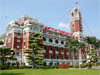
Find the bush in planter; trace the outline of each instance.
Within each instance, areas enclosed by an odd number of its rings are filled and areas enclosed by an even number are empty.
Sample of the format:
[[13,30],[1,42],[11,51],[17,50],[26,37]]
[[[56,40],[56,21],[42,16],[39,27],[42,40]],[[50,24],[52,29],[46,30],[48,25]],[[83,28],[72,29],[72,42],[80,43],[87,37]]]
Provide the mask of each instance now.
[[58,68],[68,69],[70,67],[66,64],[62,63],[63,64],[58,65]]
[[53,62],[50,62],[49,65],[53,65]]
[[43,66],[46,66],[46,62],[43,62]]
[[69,65],[69,68],[73,68],[73,65]]
[[17,69],[19,69],[19,62],[15,63],[17,64]]

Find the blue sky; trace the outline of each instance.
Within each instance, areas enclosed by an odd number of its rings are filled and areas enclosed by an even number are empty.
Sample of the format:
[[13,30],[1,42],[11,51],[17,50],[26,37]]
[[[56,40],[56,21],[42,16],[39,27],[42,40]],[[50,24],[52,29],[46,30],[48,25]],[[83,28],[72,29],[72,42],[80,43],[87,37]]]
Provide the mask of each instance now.
[[[100,39],[100,1],[98,0],[0,0],[0,35],[6,32],[7,24],[11,21],[17,18],[19,18],[24,15],[27,15],[34,18],[38,19],[39,22],[44,23],[45,26],[53,27],[53,28],[62,30],[64,26],[67,22],[69,20],[69,16],[70,10],[74,8],[75,7],[79,8],[82,14],[82,18],[85,20],[86,24],[82,21],[83,29],[83,34],[86,35],[91,35],[91,34],[88,30],[86,26],[88,26],[93,35],[94,36],[95,36]],[[65,31],[70,33],[70,23],[69,21],[67,25],[65,29],[64,27],[64,31]],[[78,6],[75,5],[75,2],[79,2]],[[52,21],[47,22],[45,21],[49,21],[47,20],[52,20]],[[54,19],[56,18],[58,19],[54,20],[51,19]],[[67,15],[64,15],[65,14]],[[63,15],[65,16],[62,16]],[[60,17],[61,16],[63,17]],[[59,17],[61,18],[58,18]]]

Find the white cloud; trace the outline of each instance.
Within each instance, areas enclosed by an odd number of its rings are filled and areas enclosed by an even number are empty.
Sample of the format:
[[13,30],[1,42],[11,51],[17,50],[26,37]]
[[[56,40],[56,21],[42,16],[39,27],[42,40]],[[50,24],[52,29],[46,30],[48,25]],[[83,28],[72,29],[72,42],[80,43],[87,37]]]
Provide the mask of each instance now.
[[65,29],[69,29],[70,27],[70,25],[66,23],[65,25],[63,22],[61,22],[57,25],[59,29],[60,28],[64,28],[65,26]]

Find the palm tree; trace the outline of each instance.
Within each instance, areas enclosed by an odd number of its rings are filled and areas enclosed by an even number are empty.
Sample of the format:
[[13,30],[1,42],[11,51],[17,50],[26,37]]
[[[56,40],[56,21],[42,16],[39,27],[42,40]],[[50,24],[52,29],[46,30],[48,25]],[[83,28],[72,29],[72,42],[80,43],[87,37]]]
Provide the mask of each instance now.
[[80,61],[81,51],[84,47],[85,49],[85,45],[86,46],[84,42],[79,42],[78,47],[79,52],[78,50],[79,58],[79,70],[80,68],[80,63],[81,59]]
[[[88,44],[91,49],[91,46],[94,46],[95,49],[98,49],[100,48],[100,40],[95,37],[86,36],[84,40],[87,44],[88,42]],[[91,50],[88,51],[91,53]],[[96,52],[95,55],[97,54]],[[95,50],[95,51],[96,51],[97,50]]]
[[79,44],[79,40],[78,42],[77,38],[73,38],[68,36],[66,39],[66,42],[65,47],[67,47],[70,52],[72,49],[73,53],[73,64],[74,62],[74,52],[76,51]]

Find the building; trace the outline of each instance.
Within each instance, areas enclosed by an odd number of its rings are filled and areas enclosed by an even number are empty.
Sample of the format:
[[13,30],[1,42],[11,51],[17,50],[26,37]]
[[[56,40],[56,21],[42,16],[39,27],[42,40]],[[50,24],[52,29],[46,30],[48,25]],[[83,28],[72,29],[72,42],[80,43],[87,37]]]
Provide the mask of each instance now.
[[[28,49],[28,41],[31,36],[32,38],[32,34],[35,32],[41,33],[40,34],[39,38],[43,38],[43,39],[42,43],[46,45],[44,46],[42,52],[44,56],[44,63],[45,61],[48,66],[51,62],[54,64],[58,64],[56,63],[62,64],[60,63],[74,64],[78,64],[80,59],[81,62],[85,57],[85,52],[84,50],[86,49],[81,50],[80,53],[77,51],[76,51],[73,53],[72,51],[68,51],[66,47],[65,46],[66,42],[66,38],[67,36],[71,36],[72,38],[76,36],[77,37],[79,37],[80,42],[81,40],[83,35],[82,34],[82,29],[81,14],[79,10],[75,8],[71,10],[70,15],[71,34],[66,32],[62,31],[49,27],[44,26],[43,24],[38,22],[39,21],[35,19],[28,16],[24,16],[18,19],[12,21],[8,24],[7,28],[6,33],[0,36],[0,40],[4,41],[5,42],[4,47],[9,47],[13,49],[16,53],[15,57],[17,58],[19,62],[26,62],[27,60],[25,58],[24,50],[27,49]],[[63,49],[64,51],[64,52],[62,51]]]

